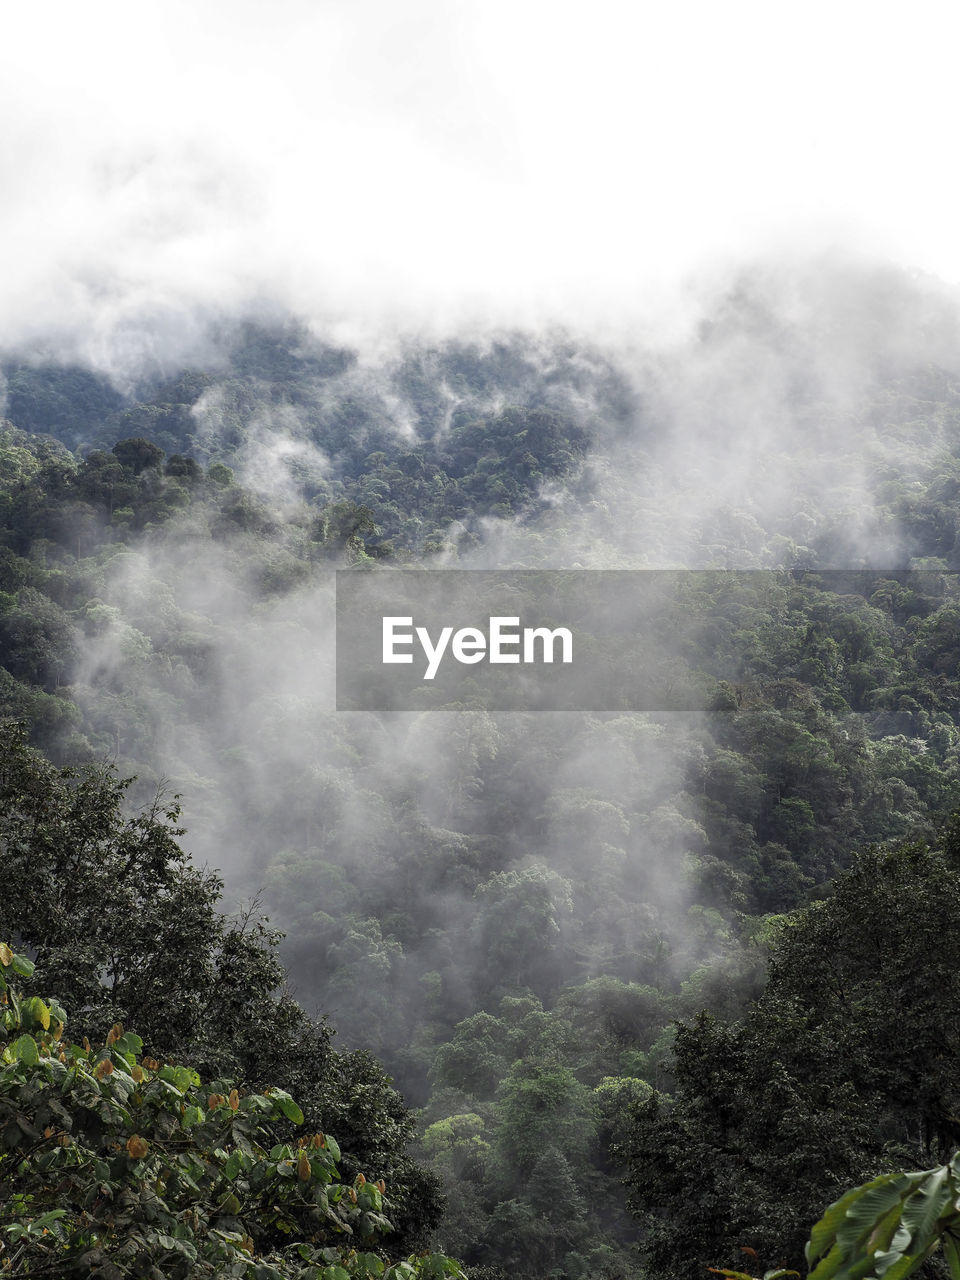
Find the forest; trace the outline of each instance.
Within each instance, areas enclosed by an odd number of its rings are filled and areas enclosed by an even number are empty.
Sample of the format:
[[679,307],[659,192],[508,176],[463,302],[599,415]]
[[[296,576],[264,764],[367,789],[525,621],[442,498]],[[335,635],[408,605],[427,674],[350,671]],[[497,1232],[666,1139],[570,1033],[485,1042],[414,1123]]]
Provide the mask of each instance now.
[[[188,368],[156,358],[118,371],[77,364],[51,348],[0,352],[5,404],[0,430],[0,955],[6,1040],[0,1099],[0,1275],[324,1277],[467,1275],[475,1280],[677,1280],[727,1271],[808,1270],[803,1248],[826,1207],[860,1183],[948,1162],[960,1138],[960,305],[945,292],[892,269],[833,266],[814,276],[745,269],[690,333],[658,343],[516,329],[352,350],[291,315],[236,316],[213,327]],[[396,575],[412,569],[682,570],[683,592],[656,640],[656,662],[700,691],[692,711],[493,711],[469,696],[442,711],[336,711],[335,571]]]

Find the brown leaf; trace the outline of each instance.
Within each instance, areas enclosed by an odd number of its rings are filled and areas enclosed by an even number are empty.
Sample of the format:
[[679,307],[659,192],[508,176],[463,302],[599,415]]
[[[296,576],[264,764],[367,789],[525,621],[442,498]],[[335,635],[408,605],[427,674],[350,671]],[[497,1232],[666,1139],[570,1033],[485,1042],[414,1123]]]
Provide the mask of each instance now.
[[239,1109],[239,1095],[238,1090],[235,1088],[231,1090],[228,1098],[229,1106],[235,1112]]
[[134,1135],[126,1142],[126,1149],[129,1156],[134,1159],[141,1159],[146,1156],[149,1150],[149,1144],[142,1138],[138,1135]]
[[0,962],[4,967],[8,967],[12,964],[14,953],[7,943],[0,943]]
[[124,1034],[122,1024],[116,1022],[107,1035],[105,1044],[109,1047],[116,1043]]
[[298,1157],[297,1166],[297,1175],[300,1180],[305,1182],[310,1180],[312,1172],[309,1158],[305,1151],[301,1151]]
[[114,1069],[112,1062],[108,1059],[104,1059],[98,1063],[94,1070],[95,1079],[101,1080],[113,1073]]

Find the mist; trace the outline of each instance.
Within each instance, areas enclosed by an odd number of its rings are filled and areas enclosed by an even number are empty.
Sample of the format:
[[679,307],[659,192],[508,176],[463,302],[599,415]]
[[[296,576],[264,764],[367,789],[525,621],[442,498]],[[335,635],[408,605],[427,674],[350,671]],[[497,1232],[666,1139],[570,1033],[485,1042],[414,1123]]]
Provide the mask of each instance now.
[[598,332],[642,327],[648,335],[689,319],[681,281],[753,256],[840,247],[957,279],[956,188],[944,158],[952,148],[949,47],[937,5],[915,7],[909,25],[863,4],[774,12],[750,0],[722,13],[698,0],[662,12],[619,5],[464,3],[280,3],[270,9],[215,0],[127,8],[107,0],[84,12],[57,0],[38,9],[11,11],[3,19],[0,104],[3,111],[0,343],[72,354],[121,378],[130,365],[195,357],[207,320],[244,309],[293,311],[345,341],[391,341],[399,328],[436,337],[470,327],[585,323]]
[[[698,966],[722,964],[730,948],[728,888],[703,888],[726,857],[690,801],[695,779],[709,776],[718,749],[709,715],[492,714],[481,709],[382,715],[334,711],[334,569],[350,558],[318,545],[320,514],[338,500],[367,501],[379,520],[392,510],[362,457],[404,457],[412,447],[441,449],[473,420],[496,422],[511,407],[554,415],[589,443],[569,474],[535,485],[508,518],[483,508],[434,532],[428,555],[422,530],[400,525],[403,564],[452,568],[901,568],[929,566],[911,529],[892,518],[884,477],[926,485],[950,448],[948,420],[928,414],[913,423],[918,403],[950,400],[956,363],[957,303],[950,287],[881,264],[836,256],[748,263],[702,294],[703,316],[691,332],[647,346],[628,333],[606,346],[571,333],[469,332],[430,346],[408,334],[389,347],[350,351],[299,322],[254,331],[246,320],[206,331],[190,364],[207,378],[182,422],[201,458],[225,460],[256,505],[198,506],[90,564],[79,661],[71,682],[91,747],[140,775],[143,796],[160,780],[183,796],[193,857],[224,872],[228,906],[255,898],[288,936],[284,953],[300,999],[332,1018],[345,1042],[375,1049],[418,1097],[430,1056],[408,1042],[412,1024],[430,1025],[439,1003],[449,1024],[521,987],[550,1003],[565,982],[611,973],[627,982],[682,984]],[[531,892],[543,914],[542,961],[512,958],[490,940],[513,895]],[[702,621],[682,623],[661,659],[684,661]],[[381,981],[375,993],[355,989],[354,965],[372,965]],[[393,910],[399,884],[416,900],[416,922]],[[130,385],[157,388],[157,367],[148,360]],[[141,422],[120,408],[114,435]],[[785,851],[769,841],[763,856],[777,862]]]
[[[427,1125],[469,1119],[495,1150],[500,1086],[520,1060],[574,1065],[579,1083],[668,1082],[672,1020],[707,1006],[737,1015],[762,985],[766,923],[823,895],[859,844],[922,837],[960,794],[960,740],[953,697],[959,474],[960,305],[950,35],[936,6],[913,6],[910,24],[866,6],[633,6],[423,0],[257,4],[100,4],[83,12],[58,1],[1,19],[0,404],[13,526],[0,619],[15,675],[1,690],[15,712],[37,686],[42,746],[60,760],[108,761],[137,779],[129,800],[147,805],[158,788],[181,795],[190,856],[223,874],[225,911],[256,905],[281,931],[291,987],[308,1011],[330,1018],[341,1043],[375,1051]],[[655,660],[704,677],[698,712],[489,712],[476,698],[441,712],[336,711],[335,570],[384,574],[413,569],[774,570],[721,591],[695,584]],[[503,1039],[499,1078],[476,1092],[447,1051],[478,1028]],[[818,570],[926,571],[932,585],[835,594]],[[503,1152],[484,1167],[491,1204],[513,1196]],[[612,992],[632,1010],[609,1035],[589,1020]],[[457,1230],[473,1249],[469,1181]],[[156,446],[124,467],[114,445]]]

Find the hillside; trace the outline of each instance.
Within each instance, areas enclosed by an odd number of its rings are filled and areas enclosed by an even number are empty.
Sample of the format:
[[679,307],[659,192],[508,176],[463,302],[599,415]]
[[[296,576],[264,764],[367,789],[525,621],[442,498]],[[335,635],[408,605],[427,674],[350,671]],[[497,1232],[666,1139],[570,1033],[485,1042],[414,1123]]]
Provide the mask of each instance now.
[[[813,1074],[803,1122],[835,1125],[838,1149],[797,1178],[794,1204],[769,1210],[799,1138],[786,1130],[755,1154],[746,1203],[699,1221],[690,1182],[724,1150],[743,1152],[737,1129],[705,1139],[689,1116],[730,1099],[703,1063],[750,1060],[799,1071],[783,1049],[791,949],[827,916],[870,845],[879,885],[895,849],[940,848],[944,901],[955,904],[955,846],[943,834],[960,802],[960,372],[956,311],[947,296],[892,273],[839,270],[788,282],[759,269],[742,277],[691,335],[662,346],[506,331],[370,353],[327,344],[300,320],[239,319],[217,329],[190,368],[138,368],[122,378],[21,351],[7,353],[5,419],[0,430],[0,707],[55,764],[109,762],[135,782],[127,800],[147,804],[160,783],[182,797],[189,852],[224,876],[226,909],[253,898],[285,937],[279,951],[301,1006],[327,1016],[345,1050],[370,1050],[420,1117],[415,1159],[443,1177],[449,1204],[434,1239],[485,1277],[686,1276],[690,1264],[738,1265],[742,1246],[795,1251],[810,1212],[848,1181],[933,1149],[935,1130],[905,1118],[907,1087],[930,1090],[926,1120],[949,1102],[915,1064],[901,1063],[864,1112],[838,1103],[842,1081]],[[332,706],[334,570],[388,573],[411,568],[699,569],[665,646],[678,669],[703,673],[707,694],[698,713],[493,713],[467,703],[450,713],[337,713]],[[644,1182],[643,1164],[677,1180],[665,1201]],[[956,1065],[960,1046],[946,1029],[936,1051]],[[873,989],[853,1000],[852,1020],[878,999]],[[915,964],[933,963],[934,931]],[[909,898],[921,916],[922,873]],[[669,1157],[685,1141],[697,1158]],[[641,1236],[654,1270],[637,1259]]]

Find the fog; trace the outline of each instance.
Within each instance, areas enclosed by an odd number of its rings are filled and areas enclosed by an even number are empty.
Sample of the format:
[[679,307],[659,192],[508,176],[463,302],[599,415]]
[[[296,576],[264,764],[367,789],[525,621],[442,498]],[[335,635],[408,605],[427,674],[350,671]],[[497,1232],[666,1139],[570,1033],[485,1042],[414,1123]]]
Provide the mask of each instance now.
[[[75,691],[91,741],[151,787],[162,776],[183,795],[192,853],[225,872],[228,908],[256,893],[290,936],[286,955],[305,1003],[330,1013],[347,1041],[373,1045],[397,1070],[426,1078],[409,1027],[429,1014],[438,989],[450,1023],[526,981],[542,992],[601,973],[666,985],[724,954],[724,922],[695,907],[694,875],[713,855],[682,794],[712,747],[700,718],[490,715],[480,710],[385,717],[333,711],[333,565],[310,561],[311,520],[344,473],[332,440],[347,402],[398,445],[426,436],[424,410],[402,376],[417,360],[441,436],[458,409],[486,419],[515,404],[555,409],[590,435],[590,450],[571,482],[546,482],[523,512],[478,516],[469,546],[449,527],[437,567],[726,568],[906,566],[918,549],[878,500],[880,462],[921,477],[944,443],[934,421],[918,435],[885,409],[891,386],[933,366],[954,378],[958,335],[953,49],[940,4],[912,5],[909,21],[873,6],[644,5],[425,0],[259,4],[43,5],[4,14],[0,43],[0,351],[13,362],[73,361],[105,373],[126,398],[187,366],[212,378],[191,412],[205,462],[223,452],[224,423],[239,426],[243,442],[226,460],[269,512],[271,532],[211,539],[210,512],[196,510],[93,568]],[[350,350],[343,368],[306,378],[297,403],[274,403],[250,377],[252,410],[231,385],[231,353],[240,324],[293,318],[326,347]],[[510,894],[496,876],[514,872],[517,901],[532,884],[551,932],[525,972],[489,941]],[[489,354],[501,343],[517,357],[508,380],[465,389],[446,375],[443,357],[456,345]],[[398,920],[393,897],[402,890],[418,913]],[[357,984],[361,965],[378,974],[373,992]]]
[[208,0],[127,6],[108,0],[83,8],[56,1],[4,12],[0,45],[0,180],[5,195],[0,216],[0,342],[74,352],[117,375],[149,358],[181,361],[194,354],[208,318],[271,305],[291,310],[344,339],[388,340],[400,329],[435,335],[476,325],[588,324],[595,330],[659,332],[688,320],[682,281],[727,269],[743,257],[842,247],[955,279],[960,275],[956,243],[957,185],[953,173],[951,19],[936,2],[915,4],[908,15],[863,3],[771,6],[747,0],[720,9],[701,0],[668,6],[463,0],[455,5],[429,0],[256,4]]
[[[394,715],[334,711],[333,559],[317,562],[313,520],[345,468],[333,442],[346,403],[385,433],[376,446],[396,450],[448,428],[452,409],[490,418],[510,404],[549,406],[588,432],[591,444],[579,472],[545,486],[514,516],[480,515],[464,550],[454,528],[431,565],[464,568],[739,568],[907,566],[917,550],[878,499],[884,462],[902,476],[924,476],[945,445],[946,424],[922,415],[922,430],[908,430],[893,394],[907,384],[923,406],[923,370],[938,368],[947,387],[956,372],[958,309],[951,286],[850,254],[753,260],[701,284],[698,324],[648,344],[631,331],[606,344],[552,331],[503,332],[461,329],[455,341],[476,355],[474,385],[450,385],[450,340],[430,347],[409,333],[304,376],[291,403],[277,403],[265,382],[230,371],[230,327],[196,318],[193,368],[209,357],[210,384],[191,410],[200,442],[215,451],[226,429],[242,429],[229,463],[263,503],[269,526],[217,534],[214,510],[200,506],[90,567],[81,662],[72,684],[92,744],[141,777],[144,797],[160,778],[183,796],[191,853],[224,873],[228,909],[255,895],[288,937],[284,954],[303,1003],[331,1015],[345,1042],[373,1046],[403,1083],[422,1090],[429,1056],[409,1039],[439,1008],[451,1023],[525,985],[551,1000],[559,984],[610,973],[624,980],[670,986],[728,953],[726,925],[702,906],[704,877],[720,863],[689,803],[689,790],[717,751],[703,717],[490,714],[478,708]],[[503,950],[504,919],[525,909],[535,902],[535,962]],[[436,400],[409,392],[410,359],[436,393]],[[154,356],[146,356],[126,377],[157,373]]]
[[[627,1130],[626,1098],[674,1085],[669,1060],[675,1018],[739,1016],[762,987],[765,952],[782,918],[825,892],[859,846],[924,838],[960,792],[955,610],[939,571],[959,566],[960,186],[954,173],[957,24],[937,0],[901,6],[581,0],[144,0],[50,1],[0,15],[0,449],[8,523],[0,597],[5,707],[35,715],[35,738],[55,759],[116,766],[132,809],[179,794],[189,856],[223,876],[223,910],[278,927],[291,988],[308,1012],[329,1016],[339,1046],[372,1049],[426,1125],[475,1136],[430,1158],[451,1193],[446,1238],[477,1261],[510,1244],[514,1208],[553,1196],[551,1180],[517,1179],[503,1085],[565,1074],[586,1112],[608,1094],[594,1152],[565,1148],[573,1193],[553,1206],[559,1241],[579,1216],[600,1264],[580,1260],[570,1274],[632,1274],[606,1248],[628,1244],[614,1140]],[[380,583],[410,569],[788,570],[775,574],[678,575],[683,606],[629,632],[642,672],[695,697],[686,712],[630,710],[490,710],[473,696],[441,711],[336,710],[335,570],[350,565]],[[930,569],[929,600],[887,583],[875,598],[817,593],[817,569]],[[596,646],[615,693],[646,686]]]

